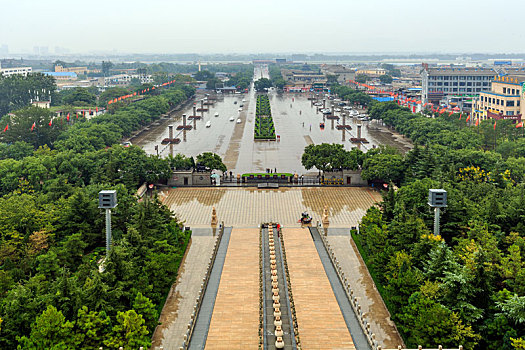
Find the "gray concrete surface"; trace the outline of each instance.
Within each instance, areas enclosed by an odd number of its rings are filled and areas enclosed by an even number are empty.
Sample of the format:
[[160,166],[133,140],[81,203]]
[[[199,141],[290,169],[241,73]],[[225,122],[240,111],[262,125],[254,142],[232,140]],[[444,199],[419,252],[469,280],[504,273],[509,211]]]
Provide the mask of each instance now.
[[364,313],[368,314],[368,320],[370,323],[371,331],[375,333],[377,341],[385,348],[397,348],[398,345],[404,345],[403,341],[398,332],[393,321],[390,319],[390,315],[355,245],[351,240],[349,230],[345,232],[338,231],[333,232],[329,229],[327,239],[338,260],[348,282],[353,290]]
[[211,256],[216,237],[214,237],[210,229],[205,231],[193,232],[188,252],[179,270],[179,276],[170,291],[160,317],[161,324],[158,326],[152,339],[152,348],[156,349],[161,346],[167,350],[178,350],[183,342],[183,338],[187,330],[187,326],[191,319],[191,316],[200,287],[202,280],[205,276],[207,264]]

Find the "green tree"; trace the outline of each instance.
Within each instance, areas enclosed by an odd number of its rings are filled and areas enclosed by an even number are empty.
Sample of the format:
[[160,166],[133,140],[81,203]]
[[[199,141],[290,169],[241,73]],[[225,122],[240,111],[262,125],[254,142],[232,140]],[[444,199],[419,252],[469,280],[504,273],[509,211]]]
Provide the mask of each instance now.
[[368,81],[369,77],[367,75],[363,74],[358,74],[357,76],[356,74],[355,80],[356,82],[361,83],[366,83]]
[[404,175],[405,168],[402,155],[396,154],[388,154],[380,153],[364,159],[362,177],[366,180],[379,180],[386,183],[392,182],[399,185]]
[[341,168],[343,165],[347,156],[342,144],[332,144],[324,143],[317,145],[308,145],[304,150],[301,160],[302,164],[306,169],[310,169],[314,167],[322,171],[329,171],[333,169]]
[[201,154],[200,154],[196,157],[196,161],[197,165],[202,165],[212,170],[218,170],[224,173],[227,169],[223,162],[221,157],[219,155],[209,152],[205,152]]
[[109,76],[110,74],[110,72],[111,68],[115,65],[110,61],[102,61],[101,68],[102,72],[104,76]]
[[9,126],[8,130],[1,136],[3,142],[9,143],[13,143],[18,141],[32,144],[35,149],[43,145],[47,145],[52,146],[55,141],[66,127],[64,119],[56,118],[50,110],[37,107],[28,107],[23,109],[15,111],[12,115],[8,115],[3,117],[0,123],[2,123]]
[[148,334],[149,334],[143,317],[135,312],[135,310],[129,310],[125,312],[117,312],[116,323],[112,328],[111,334],[108,339],[104,340],[104,344],[109,347],[114,348],[122,347],[126,349],[135,349],[141,347],[149,348],[151,345]]
[[272,87],[272,84],[270,80],[266,78],[262,78],[255,81],[254,86],[255,90],[259,92],[263,92]]
[[98,349],[103,344],[104,340],[108,337],[111,330],[110,326],[111,322],[110,318],[103,312],[90,311],[85,305],[78,311],[75,330],[79,348],[86,349]]
[[96,102],[97,96],[91,93],[85,88],[79,87],[67,92],[62,98],[62,103],[71,105],[76,106],[95,106]]
[[440,345],[444,347],[456,347],[461,344],[467,349],[474,349],[481,337],[473,331],[471,325],[465,325],[456,313],[450,311],[435,300],[438,292],[439,288],[436,284],[427,283],[421,287],[421,291],[411,295],[407,306],[403,311],[401,318],[403,322],[401,330],[406,335],[405,339],[408,347],[417,347],[417,345],[424,344],[429,347]]
[[393,80],[393,78],[389,75],[381,75],[379,76],[379,80],[380,80],[382,84],[391,84]]
[[65,350],[73,348],[76,346],[75,339],[72,335],[72,331],[74,326],[72,322],[66,320],[63,314],[53,306],[48,306],[48,308],[39,316],[31,327],[31,333],[29,337],[22,336],[19,340],[19,349],[42,349]]
[[222,81],[217,78],[213,77],[213,78],[208,79],[206,83],[206,88],[210,90],[216,89],[222,85]]
[[147,328],[151,334],[154,332],[155,328],[158,324],[158,313],[154,304],[147,297],[143,296],[141,292],[138,292],[133,303],[133,309],[140,315],[144,318],[145,324]]
[[194,79],[198,81],[207,81],[213,78],[215,78],[215,74],[207,70],[203,70],[194,74]]

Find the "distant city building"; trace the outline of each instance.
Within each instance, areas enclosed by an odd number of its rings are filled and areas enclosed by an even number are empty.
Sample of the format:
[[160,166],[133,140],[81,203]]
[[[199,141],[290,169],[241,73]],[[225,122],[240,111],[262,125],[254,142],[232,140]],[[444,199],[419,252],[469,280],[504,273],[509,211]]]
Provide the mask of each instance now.
[[494,62],[494,66],[512,66],[512,61],[508,60],[495,60]]
[[283,69],[282,72],[283,77],[286,81],[295,83],[296,82],[303,82],[307,83],[320,82],[326,82],[326,78],[324,74],[319,72],[314,71],[292,70]]
[[496,73],[492,68],[464,68],[436,67],[429,68],[427,64],[423,64],[423,69],[421,73],[422,91],[422,103],[429,103],[440,104],[442,100],[446,100],[446,97],[453,96],[458,97],[462,99],[466,97],[472,98],[476,96],[481,92],[490,89],[490,83]]
[[140,83],[142,84],[153,83],[152,75],[134,74],[120,74],[118,75],[114,75],[109,77],[99,78],[103,80],[103,86],[127,86],[131,83],[132,79],[139,79]]
[[384,75],[386,75],[386,70],[382,68],[376,68],[374,69],[361,69],[357,70],[355,74],[358,75],[366,75],[373,78],[374,77],[378,77]]
[[47,55],[49,54],[49,50],[48,46],[34,46],[33,49],[33,53],[36,55]]
[[483,119],[490,118],[489,113],[495,114],[511,119],[520,119],[525,109],[525,87],[524,89],[525,76],[496,76],[491,84],[490,91],[481,92],[479,98],[476,99],[474,106],[474,115]]
[[72,72],[77,74],[78,75],[85,75],[89,73],[89,71],[87,67],[67,67],[67,68],[60,65],[55,65],[54,69],[56,73],[57,72]]
[[342,84],[346,83],[350,80],[355,80],[356,70],[351,68],[346,67],[342,65],[338,65],[323,64],[321,67],[321,72],[326,75],[336,75],[338,83]]
[[1,68],[1,65],[0,68],[0,75],[6,76],[17,75],[21,75],[26,76],[31,73],[32,73],[32,67],[25,67],[5,68]]
[[70,50],[69,49],[58,46],[55,46],[54,50],[55,54],[66,54],[70,52]]
[[46,75],[51,76],[57,81],[72,80],[76,80],[77,78],[77,74],[73,72],[41,72]]

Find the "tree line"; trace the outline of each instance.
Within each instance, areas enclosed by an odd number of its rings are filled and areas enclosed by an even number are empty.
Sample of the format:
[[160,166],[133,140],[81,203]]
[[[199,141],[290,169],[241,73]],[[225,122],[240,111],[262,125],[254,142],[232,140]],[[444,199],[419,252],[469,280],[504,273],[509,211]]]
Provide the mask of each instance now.
[[[148,347],[167,293],[174,280],[190,235],[182,229],[182,225],[155,196],[139,202],[135,196],[136,188],[144,182],[152,183],[171,175],[171,160],[148,155],[138,147],[123,147],[118,144],[123,137],[154,120],[174,106],[183,102],[194,93],[193,88],[178,84],[134,103],[118,102],[105,114],[88,120],[53,116],[46,110],[25,106],[2,118],[2,123],[10,122],[9,130],[2,133],[0,147],[0,285],[0,348],[9,349],[81,349]],[[97,204],[98,192],[103,189],[117,189],[119,205],[113,211],[112,221],[114,244],[103,273],[99,272],[99,263],[104,254],[104,218]],[[33,122],[38,125],[34,131],[29,130]],[[46,124],[53,117],[53,124]]]
[[[363,178],[391,183],[378,207],[370,208],[361,221],[359,233],[353,231],[353,237],[400,332],[408,347],[415,347],[419,344],[429,347],[433,346],[456,347],[461,344],[467,349],[523,349],[525,334],[525,262],[523,257],[525,228],[525,146],[522,130],[517,130],[510,121],[498,121],[494,131],[494,121],[483,121],[477,126],[468,126],[460,114],[427,116],[412,113],[392,102],[375,104],[368,109],[372,118],[381,120],[416,143],[413,149],[404,155],[390,148],[383,148],[366,157],[363,163]],[[428,192],[432,188],[444,188],[448,194],[448,204],[441,216],[441,236],[435,236],[432,232],[434,214],[427,205]]]

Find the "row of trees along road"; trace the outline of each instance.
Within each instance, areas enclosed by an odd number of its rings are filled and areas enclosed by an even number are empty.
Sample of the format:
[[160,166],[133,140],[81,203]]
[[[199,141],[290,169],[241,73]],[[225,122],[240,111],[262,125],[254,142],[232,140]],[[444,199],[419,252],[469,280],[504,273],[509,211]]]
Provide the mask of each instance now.
[[[156,95],[146,96],[142,101],[114,103],[108,113],[89,120],[72,116],[69,123],[65,118],[54,118],[51,126],[47,123],[51,116],[48,111],[34,107],[13,110],[13,115],[6,115],[1,119],[2,126],[9,123],[9,130],[1,133],[0,154],[0,275],[0,349],[97,349],[101,347],[115,349],[121,346],[127,349],[148,347],[167,293],[174,280],[189,239],[189,233],[182,230],[182,225],[156,197],[138,203],[134,195],[139,184],[156,182],[171,175],[171,167],[177,160],[149,156],[137,146],[127,148],[117,145],[124,136],[156,119],[173,105],[183,102],[194,93],[193,88],[179,84],[166,89],[156,89]],[[104,189],[117,190],[119,206],[113,210],[112,222],[114,243],[104,273],[99,273],[97,261],[104,255],[104,218],[98,207],[98,192]],[[200,157],[218,163],[215,156],[203,155]],[[36,123],[36,130],[30,131],[31,124]],[[28,103],[14,106],[25,107]]]
[[[384,148],[367,153],[362,165],[364,178],[394,183],[400,187],[396,192],[393,185],[383,196],[383,202],[377,207],[371,207],[361,221],[359,235],[354,231],[353,236],[394,320],[408,347],[415,347],[419,344],[429,347],[457,347],[460,343],[467,349],[523,349],[525,341],[525,230],[525,141],[522,129],[516,129],[512,122],[499,120],[494,128],[494,121],[482,121],[478,127],[470,126],[457,114],[428,117],[421,114],[414,114],[394,103],[377,103],[369,108],[370,116],[383,122],[416,142],[414,149],[403,155],[389,148]],[[427,204],[428,191],[432,188],[444,188],[448,193],[448,206],[441,216],[441,237],[432,234],[433,214]]]

